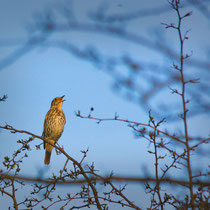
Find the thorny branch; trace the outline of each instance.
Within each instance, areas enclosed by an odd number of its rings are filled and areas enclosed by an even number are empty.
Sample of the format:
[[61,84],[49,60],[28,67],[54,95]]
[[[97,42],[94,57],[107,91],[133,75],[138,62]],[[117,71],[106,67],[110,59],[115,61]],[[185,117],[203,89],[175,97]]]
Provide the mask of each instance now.
[[81,165],[74,159],[67,154],[64,150],[56,145],[54,145],[47,140],[37,135],[31,133],[27,131],[14,129],[14,128],[8,125],[4,126],[0,126],[0,128],[6,129],[12,131],[14,133],[18,132],[19,133],[25,133],[34,137],[35,138],[41,139],[42,140],[50,144],[62,153],[69,159],[67,160],[70,160],[74,163],[72,164],[78,165],[76,166],[80,169],[81,173],[84,177],[91,188],[93,192],[96,204],[98,209],[101,209],[101,207],[100,203],[98,199],[97,192],[90,179],[89,179]]
[[179,38],[180,44],[180,58],[178,71],[180,72],[182,89],[181,93],[179,94],[182,98],[183,114],[181,114],[181,118],[183,119],[184,127],[185,139],[185,143],[187,155],[187,167],[189,179],[189,183],[190,197],[191,198],[190,202],[192,209],[195,209],[194,199],[194,195],[192,181],[192,175],[191,156],[191,151],[189,143],[188,125],[187,122],[187,114],[188,110],[186,104],[186,86],[187,82],[185,81],[184,70],[184,61],[188,56],[186,55],[185,57],[184,52],[184,42],[187,38],[186,33],[183,37],[181,25],[184,18],[188,17],[192,14],[190,13],[188,13],[182,16],[180,13],[180,0],[175,0],[171,2],[171,7],[176,11],[178,18],[178,25],[176,26],[170,26],[173,28],[177,30]]
[[184,144],[184,141],[183,141],[175,136],[176,135],[172,135],[153,126],[149,124],[141,123],[133,121],[118,118],[98,118],[90,116],[84,116],[80,114],[80,112],[79,110],[76,114],[76,116],[81,117],[79,118],[90,119],[98,121],[97,123],[99,123],[103,121],[119,121],[123,122],[128,123],[128,125],[130,128],[132,123],[133,124],[147,127],[151,128],[164,135],[174,140],[175,140],[180,143]]
[[[115,182],[131,182],[135,183],[153,182],[155,183],[156,182],[156,178],[146,177],[131,177],[125,176],[127,177],[119,176],[112,176],[114,175],[111,176],[103,177],[103,179],[95,178],[91,177],[90,180],[97,182],[105,181],[106,182],[110,181]],[[28,182],[33,182],[47,184],[51,184],[55,182],[54,180],[49,179],[34,178],[26,176],[15,176],[15,180],[25,181]],[[177,179],[165,178],[161,177],[160,181],[164,183],[170,183],[176,185],[188,185],[189,183],[188,181]],[[56,181],[56,184],[59,185],[76,185],[83,184],[87,182],[85,179],[76,179],[78,180],[74,180],[68,181],[70,180],[64,181],[66,182],[60,180]],[[197,180],[199,181],[193,181],[193,185],[196,186],[201,186],[199,185],[208,186],[206,187],[210,186],[210,184],[209,182],[201,181]],[[1,176],[7,179],[11,179],[14,178],[14,175],[0,173],[0,177]]]

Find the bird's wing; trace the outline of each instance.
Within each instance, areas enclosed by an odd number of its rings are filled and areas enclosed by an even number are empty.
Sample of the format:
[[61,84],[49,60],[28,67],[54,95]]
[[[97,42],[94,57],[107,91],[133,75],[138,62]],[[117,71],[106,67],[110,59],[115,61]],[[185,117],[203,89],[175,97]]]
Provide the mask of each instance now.
[[[50,124],[51,122],[47,119],[49,119],[50,111],[50,109],[47,113],[45,118],[43,130],[42,137],[46,139],[50,136],[51,132],[52,132],[50,128],[51,128]],[[44,150],[45,148],[45,141],[44,143]]]

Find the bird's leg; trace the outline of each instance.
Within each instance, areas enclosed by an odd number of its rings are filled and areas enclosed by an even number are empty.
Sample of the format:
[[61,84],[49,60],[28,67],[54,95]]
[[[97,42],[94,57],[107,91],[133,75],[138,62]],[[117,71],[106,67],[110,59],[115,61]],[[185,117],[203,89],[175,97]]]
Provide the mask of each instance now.
[[57,141],[56,143],[61,150],[64,151],[63,145],[62,148],[58,143]]

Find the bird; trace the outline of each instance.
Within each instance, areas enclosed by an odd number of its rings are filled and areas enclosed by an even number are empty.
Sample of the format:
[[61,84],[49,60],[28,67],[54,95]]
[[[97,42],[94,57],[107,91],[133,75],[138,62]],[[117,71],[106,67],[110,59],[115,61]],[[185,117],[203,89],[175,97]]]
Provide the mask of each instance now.
[[[44,122],[42,137],[43,138],[54,144],[58,141],[62,134],[66,123],[65,115],[62,109],[62,105],[65,100],[63,99],[65,95],[61,96],[63,97],[57,97],[52,100],[50,109],[47,113]],[[45,165],[49,165],[51,156],[51,151],[52,153],[53,146],[45,142],[44,141],[45,156],[44,163]]]

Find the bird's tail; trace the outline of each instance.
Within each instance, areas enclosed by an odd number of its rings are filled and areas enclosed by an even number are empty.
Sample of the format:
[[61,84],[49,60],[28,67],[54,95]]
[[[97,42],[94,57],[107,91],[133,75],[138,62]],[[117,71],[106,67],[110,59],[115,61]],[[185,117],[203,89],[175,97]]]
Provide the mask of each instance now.
[[51,151],[47,151],[46,149],[44,163],[45,165],[49,165],[51,156]]
[[[53,146],[47,143],[45,145],[46,149],[45,147],[46,150],[45,155],[44,164],[49,165],[51,156],[51,151],[52,153]],[[55,141],[53,140],[47,140],[51,142],[51,143],[55,143]]]

